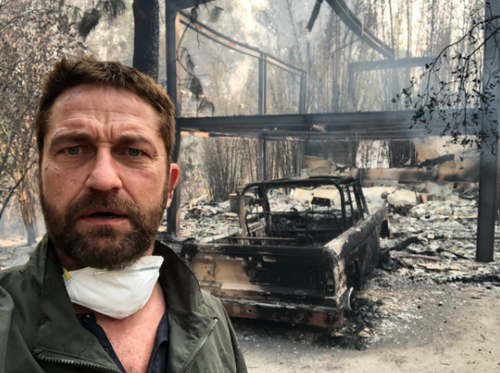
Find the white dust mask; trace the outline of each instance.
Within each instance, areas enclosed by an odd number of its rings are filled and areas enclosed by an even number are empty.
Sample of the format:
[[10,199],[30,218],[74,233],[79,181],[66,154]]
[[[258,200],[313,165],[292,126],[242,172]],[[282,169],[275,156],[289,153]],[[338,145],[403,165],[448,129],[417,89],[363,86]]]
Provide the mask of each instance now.
[[159,271],[164,259],[160,256],[144,256],[134,264],[122,270],[114,270],[110,271],[88,267],[80,270],[70,271],[63,269],[63,277],[67,291],[72,302],[110,317],[117,319],[123,319],[133,314],[144,307],[151,295],[159,276]]

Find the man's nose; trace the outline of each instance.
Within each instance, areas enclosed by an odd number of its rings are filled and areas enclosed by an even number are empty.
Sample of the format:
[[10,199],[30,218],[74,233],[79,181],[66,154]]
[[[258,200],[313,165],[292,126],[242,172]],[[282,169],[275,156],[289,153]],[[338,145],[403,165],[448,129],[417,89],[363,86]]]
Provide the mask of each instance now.
[[86,182],[86,187],[101,191],[108,191],[114,189],[120,189],[122,185],[118,170],[118,164],[108,149],[99,149],[96,154],[93,164],[93,167]]

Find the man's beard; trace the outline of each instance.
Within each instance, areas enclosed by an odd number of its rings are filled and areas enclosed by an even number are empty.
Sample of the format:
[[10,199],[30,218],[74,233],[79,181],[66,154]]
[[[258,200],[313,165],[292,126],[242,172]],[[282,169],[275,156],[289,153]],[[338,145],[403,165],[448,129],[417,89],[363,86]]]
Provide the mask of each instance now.
[[[92,191],[71,203],[64,214],[57,211],[54,206],[49,205],[44,196],[44,192],[40,186],[40,199],[49,238],[54,247],[83,267],[90,267],[109,270],[122,269],[135,263],[152,245],[156,236],[157,230],[161,222],[168,197],[168,184],[166,182],[161,203],[145,211],[141,211],[138,205],[133,202],[118,195],[114,192],[108,192]],[[90,228],[84,228],[85,232],[78,232],[76,226],[79,218],[83,212],[95,208],[117,210],[122,212],[127,218],[132,226],[131,230],[125,234],[111,226],[101,226]]]

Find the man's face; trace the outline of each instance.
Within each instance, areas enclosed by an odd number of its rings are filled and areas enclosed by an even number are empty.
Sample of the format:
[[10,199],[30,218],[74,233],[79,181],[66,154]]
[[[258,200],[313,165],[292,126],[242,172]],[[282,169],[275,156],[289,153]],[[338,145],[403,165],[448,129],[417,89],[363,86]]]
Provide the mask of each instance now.
[[151,105],[131,92],[110,87],[89,85],[76,87],[62,94],[54,103],[44,143],[44,149],[40,165],[40,195],[49,237],[57,250],[79,266],[112,269],[122,268],[133,263],[151,249],[164,210],[169,202],[169,196],[178,179],[178,168],[173,164],[170,179],[167,170],[167,158],[163,141],[159,134],[157,113]]

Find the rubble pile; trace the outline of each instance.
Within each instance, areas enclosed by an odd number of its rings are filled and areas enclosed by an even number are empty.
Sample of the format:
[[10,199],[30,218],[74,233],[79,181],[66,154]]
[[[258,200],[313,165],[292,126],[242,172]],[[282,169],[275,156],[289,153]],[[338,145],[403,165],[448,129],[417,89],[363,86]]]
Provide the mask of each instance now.
[[[381,263],[382,268],[396,271],[400,277],[420,281],[431,281],[436,283],[453,282],[490,282],[500,285],[500,259],[492,263],[475,263],[477,220],[477,205],[475,199],[466,199],[457,194],[450,196],[445,200],[440,200],[435,196],[427,196],[408,190],[391,187],[363,188],[369,206],[374,206],[383,200],[387,201],[391,231],[391,239],[381,239],[382,258]],[[192,203],[187,204],[181,209],[182,229],[180,236],[191,237],[200,242],[205,242],[239,232],[239,219],[237,214],[230,211],[229,201],[218,203],[209,203],[201,198]],[[303,212],[311,209],[310,202],[305,199],[294,198],[272,189],[269,194],[271,209],[275,211],[292,211]],[[500,258],[500,241],[496,246],[495,258]]]
[[[240,231],[239,218],[238,214],[230,211],[230,201],[225,201],[220,203],[214,202],[208,202],[202,198],[198,198],[184,205],[181,210],[181,231],[179,236],[184,237],[191,237],[201,242],[216,238],[238,233]],[[274,189],[269,191],[269,202],[273,211],[292,211],[303,212],[311,209],[309,202],[301,199],[294,199]],[[257,206],[250,206],[249,211],[255,212],[260,208]]]
[[[492,263],[481,263],[475,262],[477,219],[477,206],[475,201],[459,198],[443,201],[432,201],[425,203],[416,203],[408,209],[406,216],[394,212],[389,214],[392,236],[390,240],[384,238],[381,242],[383,260],[381,264],[383,268],[395,268],[401,276],[417,280],[429,280],[437,283],[452,282],[491,282],[500,286],[500,259]],[[401,211],[396,206],[392,206],[388,197],[389,211]],[[500,245],[496,243],[495,250],[497,259],[500,253]]]
[[239,232],[239,221],[238,214],[229,211],[229,201],[218,203],[208,203],[203,200],[199,200],[194,204],[190,203],[183,206],[181,210],[181,230],[179,234],[180,237],[191,237],[200,242],[204,242],[218,237],[222,237],[235,234]]

